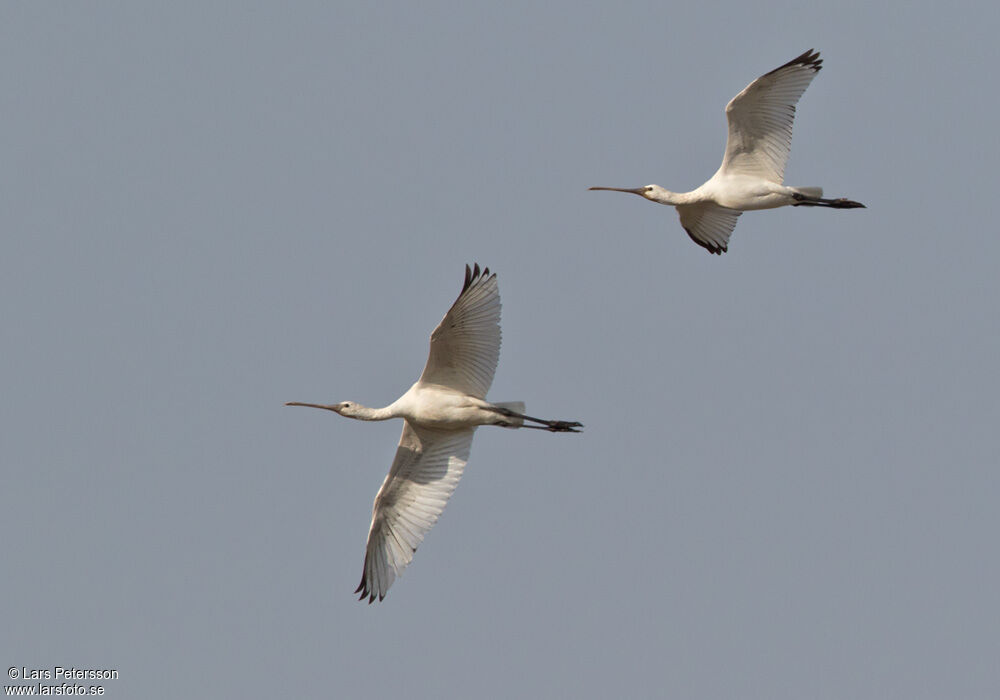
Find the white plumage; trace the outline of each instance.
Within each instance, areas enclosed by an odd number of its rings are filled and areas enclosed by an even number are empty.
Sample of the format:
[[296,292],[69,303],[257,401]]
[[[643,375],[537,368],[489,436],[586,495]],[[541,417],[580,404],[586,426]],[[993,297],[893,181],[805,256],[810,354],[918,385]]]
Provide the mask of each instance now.
[[405,419],[398,448],[391,468],[375,498],[366,548],[362,579],[356,592],[372,601],[377,596],[381,601],[395,579],[412,560],[413,555],[427,533],[436,522],[458,484],[469,456],[474,428],[443,431],[423,428]]
[[485,400],[497,367],[501,340],[499,294],[496,275],[476,265],[473,271],[467,267],[462,292],[431,335],[429,356],[421,377],[404,395],[385,408],[370,408],[348,401],[329,405],[293,402],[286,404],[326,409],[359,420],[384,420],[401,416],[405,422],[393,464],[375,498],[361,581],[356,591],[362,599],[381,600],[408,563],[427,532],[433,527],[455,489],[468,460],[474,430],[481,425],[536,428],[556,432],[578,432],[581,423],[540,419],[524,415],[523,402],[491,403]]
[[676,206],[682,226],[694,242],[715,254],[727,252],[729,238],[742,211],[790,206],[821,206],[835,208],[864,208],[864,204],[843,198],[824,200],[822,187],[791,187],[783,185],[784,173],[790,151],[796,104],[822,65],[819,53],[809,50],[791,61],[754,80],[727,104],[728,137],[722,164],[716,173],[695,191],[677,194],[654,184],[638,188],[591,187],[590,190],[607,190],[633,193],[655,202]]

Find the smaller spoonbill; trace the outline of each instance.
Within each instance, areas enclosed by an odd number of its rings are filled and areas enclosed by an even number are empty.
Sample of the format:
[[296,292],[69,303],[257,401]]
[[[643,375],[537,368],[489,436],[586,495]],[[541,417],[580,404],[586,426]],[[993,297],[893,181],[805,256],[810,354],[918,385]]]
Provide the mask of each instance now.
[[370,421],[404,418],[403,430],[393,464],[374,501],[361,582],[355,592],[370,602],[384,599],[386,592],[412,559],[417,547],[437,520],[458,483],[468,459],[474,430],[483,424],[513,428],[532,428],[557,432],[579,432],[580,422],[538,419],[524,414],[524,402],[492,403],[484,400],[497,368],[501,341],[499,292],[495,274],[476,265],[472,271],[467,267],[462,292],[431,335],[429,356],[421,377],[404,395],[385,408],[371,408],[349,401],[329,405],[294,402],[285,405],[327,409],[346,417]]
[[810,49],[791,61],[754,80],[727,104],[728,138],[721,167],[709,180],[693,191],[685,193],[671,192],[656,184],[635,188],[591,187],[590,190],[604,190],[634,193],[656,203],[676,206],[682,226],[692,240],[712,253],[720,255],[728,250],[728,241],[742,211],[792,206],[818,206],[843,209],[866,208],[862,203],[842,198],[824,199],[821,187],[791,187],[783,185],[784,170],[789,156],[796,103],[822,66],[819,53]]

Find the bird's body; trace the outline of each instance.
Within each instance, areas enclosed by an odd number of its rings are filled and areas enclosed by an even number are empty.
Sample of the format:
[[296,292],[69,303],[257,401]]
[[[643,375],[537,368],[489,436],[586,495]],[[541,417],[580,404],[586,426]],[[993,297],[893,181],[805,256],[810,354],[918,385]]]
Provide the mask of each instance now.
[[393,464],[375,499],[367,544],[362,580],[356,592],[370,600],[383,599],[389,587],[411,560],[418,545],[442,512],[465,468],[475,428],[484,425],[534,428],[557,432],[578,432],[581,423],[540,419],[524,415],[523,402],[492,403],[484,399],[493,379],[499,356],[500,340],[500,303],[496,277],[476,265],[474,270],[467,269],[462,293],[431,335],[429,359],[419,380],[397,400],[383,408],[371,408],[349,401],[329,405],[294,402],[286,404],[326,409],[354,419],[373,421],[403,418],[404,426]]
[[821,66],[819,54],[810,50],[780,67],[756,79],[728,103],[726,110],[729,132],[723,161],[717,172],[700,187],[688,193],[675,193],[656,185],[634,188],[591,187],[592,190],[607,190],[633,193],[655,202],[676,207],[683,227],[694,242],[716,255],[727,251],[729,238],[741,212],[787,206],[820,206],[834,208],[864,208],[863,204],[845,199],[824,199],[820,187],[792,187],[782,184],[790,149],[795,105]]
[[459,430],[492,424],[502,424],[503,418],[493,409],[490,403],[447,387],[428,385],[417,382],[396,402],[401,417],[419,426],[441,430]]
[[497,405],[445,386],[426,384],[419,381],[398,399],[384,408],[371,408],[348,402],[343,402],[348,405],[338,411],[341,415],[361,420],[376,421],[394,418],[402,418],[417,426],[441,430],[457,430],[485,425],[500,425],[508,428],[509,419],[497,412]]

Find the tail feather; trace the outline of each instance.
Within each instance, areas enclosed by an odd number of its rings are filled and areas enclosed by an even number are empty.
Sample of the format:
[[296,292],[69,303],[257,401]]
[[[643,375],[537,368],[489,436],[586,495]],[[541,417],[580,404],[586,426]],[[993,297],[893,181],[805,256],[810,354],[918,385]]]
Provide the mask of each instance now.
[[810,198],[821,198],[823,195],[823,189],[820,187],[795,187],[794,190],[800,194]]

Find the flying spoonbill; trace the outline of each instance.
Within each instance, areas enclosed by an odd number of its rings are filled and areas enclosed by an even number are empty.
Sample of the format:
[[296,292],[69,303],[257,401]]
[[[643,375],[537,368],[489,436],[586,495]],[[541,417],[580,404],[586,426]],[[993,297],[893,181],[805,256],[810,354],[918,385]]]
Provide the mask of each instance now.
[[823,65],[818,52],[810,50],[753,81],[726,105],[728,137],[723,160],[719,169],[709,180],[693,191],[685,193],[675,193],[655,184],[634,188],[591,187],[590,190],[608,190],[637,194],[651,201],[676,207],[682,226],[695,243],[718,255],[727,251],[729,238],[742,211],[774,208],[784,206],[818,206],[845,209],[866,207],[861,203],[843,198],[824,199],[821,187],[792,187],[783,185],[784,170],[789,156],[796,103]]
[[355,593],[360,593],[360,600],[382,600],[390,586],[412,559],[414,552],[437,520],[458,483],[468,459],[474,430],[483,424],[513,428],[532,428],[557,432],[579,432],[580,422],[538,419],[524,414],[524,402],[492,403],[484,400],[497,368],[501,341],[500,318],[501,307],[496,275],[476,265],[472,271],[467,265],[463,291],[431,334],[429,358],[418,381],[396,401],[383,408],[369,408],[348,400],[330,405],[290,402],[285,405],[326,409],[346,417],[369,421],[403,418],[403,429],[393,464],[375,498],[361,581]]

